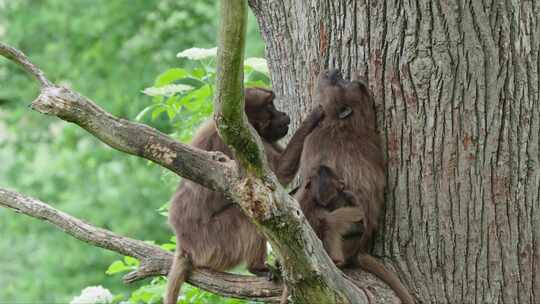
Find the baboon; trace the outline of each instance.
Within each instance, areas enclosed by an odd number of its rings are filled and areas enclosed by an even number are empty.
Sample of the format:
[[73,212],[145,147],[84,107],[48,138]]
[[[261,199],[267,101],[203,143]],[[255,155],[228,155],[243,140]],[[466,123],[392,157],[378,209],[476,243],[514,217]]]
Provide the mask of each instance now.
[[[360,81],[348,81],[343,79],[337,70],[323,71],[319,76],[315,101],[324,109],[325,119],[309,134],[304,143],[299,172],[304,180],[296,197],[304,211],[316,208],[325,208],[323,204],[331,204],[327,199],[342,191],[338,188],[326,191],[323,187],[318,190],[318,198],[310,199],[303,199],[309,186],[309,176],[323,166],[329,168],[340,177],[341,181],[354,198],[353,203],[358,205],[363,212],[361,237],[346,237],[343,241],[344,262],[340,265],[356,265],[378,276],[393,288],[403,303],[414,303],[413,298],[403,286],[395,274],[387,270],[380,261],[368,254],[373,235],[377,228],[379,217],[384,207],[384,194],[386,165],[380,137],[376,129],[376,117],[374,100],[370,91],[366,84]],[[328,180],[323,185],[333,185]],[[322,226],[315,229],[328,229]]]
[[305,191],[299,195],[300,205],[304,207],[303,211],[310,224],[322,242],[325,249],[332,260],[339,267],[345,266],[345,255],[343,249],[343,237],[360,236],[362,232],[363,228],[362,222],[364,217],[363,210],[354,194],[346,189],[344,181],[338,177],[333,170],[326,166],[321,166],[309,178],[305,187]]
[[[264,275],[269,271],[265,264],[266,250],[266,241],[258,232],[247,216],[221,193],[216,192],[183,178],[173,198],[169,212],[169,222],[176,234],[177,246],[172,266],[169,272],[167,292],[165,300],[166,304],[176,303],[181,285],[186,279],[190,270],[194,267],[202,267],[220,271],[224,271],[245,262],[250,272],[259,275]],[[288,184],[296,174],[305,138],[323,117],[324,113],[320,107],[316,107],[308,116],[293,136],[284,150],[276,142],[287,134],[290,121],[289,115],[277,110],[274,105],[274,92],[259,88],[245,89],[245,109],[249,122],[261,137],[270,166],[282,184]],[[231,151],[218,135],[215,123],[211,119],[199,129],[191,143],[192,146],[209,151],[220,151],[233,158]]]

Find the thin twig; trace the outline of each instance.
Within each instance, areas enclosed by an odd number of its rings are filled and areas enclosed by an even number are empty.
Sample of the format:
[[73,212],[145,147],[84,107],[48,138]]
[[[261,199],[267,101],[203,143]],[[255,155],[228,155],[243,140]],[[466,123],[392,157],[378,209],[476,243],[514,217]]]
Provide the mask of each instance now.
[[53,86],[53,83],[48,80],[43,73],[37,66],[33,64],[23,52],[8,45],[0,42],[0,54],[10,60],[15,62],[24,68],[25,70],[36,78],[40,84],[42,88],[46,87]]

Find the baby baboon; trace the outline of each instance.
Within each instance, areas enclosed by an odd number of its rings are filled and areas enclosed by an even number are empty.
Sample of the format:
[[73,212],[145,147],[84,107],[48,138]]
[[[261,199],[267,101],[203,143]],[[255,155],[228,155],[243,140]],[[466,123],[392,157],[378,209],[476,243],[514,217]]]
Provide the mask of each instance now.
[[356,199],[353,193],[345,189],[345,183],[331,169],[325,166],[321,166],[315,173],[310,176],[303,191],[299,196],[299,201],[305,215],[313,229],[321,240],[326,251],[336,265],[340,267],[345,266],[345,254],[343,250],[343,237],[348,236],[360,236],[363,228],[362,221],[364,216],[363,210]]
[[[316,102],[323,107],[325,114],[325,119],[305,140],[301,159],[300,174],[305,179],[296,198],[303,204],[325,204],[326,197],[333,197],[335,191],[339,192],[339,188],[326,190],[322,188],[318,191],[319,198],[301,201],[310,179],[306,179],[312,172],[316,172],[321,166],[325,166],[339,176],[356,203],[363,210],[363,230],[360,237],[347,238],[344,242],[344,264],[357,264],[362,268],[378,276],[393,288],[403,303],[414,303],[413,298],[403,286],[395,274],[388,271],[379,261],[368,254],[373,235],[377,228],[379,218],[384,206],[385,171],[386,167],[382,146],[379,135],[376,129],[376,118],[374,101],[371,93],[367,85],[359,81],[345,81],[337,70],[324,71],[319,75],[316,98]],[[313,207],[302,205],[303,210],[308,210]],[[326,180],[322,185],[330,183]]]
[[358,201],[353,193],[345,189],[345,183],[329,168],[325,166],[320,166],[316,174],[312,175],[307,185],[309,189],[300,199],[300,205],[312,210],[305,215],[321,240],[326,251],[334,263],[339,267],[345,266],[345,255],[343,251],[343,236],[360,236],[363,228],[362,223],[364,216],[364,212]]
[[[267,273],[268,269],[265,264],[266,250],[266,241],[258,232],[247,216],[220,193],[213,191],[183,178],[173,198],[169,212],[169,222],[176,232],[177,244],[175,256],[170,272],[165,303],[170,304],[176,303],[181,284],[185,281],[192,267],[204,267],[223,272],[245,261],[250,272],[260,275]],[[274,94],[269,90],[256,88],[245,90],[245,111],[249,121],[261,137],[270,166],[282,184],[286,184],[294,177],[298,168],[304,139],[323,117],[324,112],[319,106],[309,114],[284,150],[276,142],[287,134],[290,121],[288,115],[276,109],[273,102]],[[209,121],[199,129],[190,145],[208,151],[220,151],[232,158],[232,153],[218,135],[214,121]]]

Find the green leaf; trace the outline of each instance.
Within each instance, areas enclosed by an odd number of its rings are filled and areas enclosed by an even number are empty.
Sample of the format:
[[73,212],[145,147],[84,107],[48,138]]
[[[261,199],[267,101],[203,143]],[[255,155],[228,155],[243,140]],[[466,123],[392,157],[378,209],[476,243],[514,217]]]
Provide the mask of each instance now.
[[153,283],[154,284],[146,285],[142,286],[133,293],[130,299],[132,301],[135,303],[139,303],[140,300],[144,303],[158,303],[165,291],[166,287],[165,282]]
[[174,108],[175,112],[176,111],[179,109],[180,105],[179,100],[180,100],[180,96],[176,95],[172,95],[174,96],[169,97],[165,102],[166,105],[170,107]]
[[206,74],[206,69],[202,68],[197,68],[193,70],[192,69],[191,75],[199,79],[201,79],[205,77],[207,73]]
[[125,256],[124,259],[125,264],[131,266],[135,266],[135,267],[139,265],[140,263],[138,259],[129,256]]
[[190,86],[196,89],[197,89],[207,84],[206,82],[202,80],[204,77],[199,78],[193,77],[187,77],[180,79],[176,82],[179,84],[189,85]]
[[[163,216],[168,217],[169,204],[168,202],[158,208],[157,210],[159,214]],[[173,134],[172,136],[174,136]]]
[[213,95],[209,85],[205,85],[198,89],[194,90],[187,94],[180,100],[180,104],[187,108],[191,111],[197,111],[203,104],[208,102],[209,98]]
[[251,72],[245,77],[247,83],[254,82],[262,82],[266,85],[264,86],[269,86],[270,82],[270,81],[269,77],[265,74],[255,70]]
[[126,297],[122,294],[116,294],[118,295],[114,295],[114,296],[111,303],[113,304],[117,304],[122,302],[125,298]]
[[149,106],[148,106],[141,111],[135,118],[136,121],[141,121],[142,117],[148,112],[152,109],[156,107],[158,105],[151,105]]
[[151,114],[152,120],[156,120],[159,115],[165,111],[166,111],[166,107],[163,105],[157,105],[155,109],[152,112],[152,116]]
[[166,110],[167,112],[167,114],[170,120],[173,120],[176,115],[177,112],[176,112],[175,108],[171,106],[167,106]]
[[189,76],[189,72],[181,68],[172,68],[159,75],[156,79],[154,85],[155,87],[159,87],[168,84],[172,83],[177,80],[183,78],[187,77]]
[[127,271],[129,271],[133,268],[127,266],[121,261],[115,261],[110,265],[106,271],[106,274],[110,275]]
[[160,246],[160,247],[165,250],[170,251],[174,251],[176,247],[176,245],[175,244],[167,243]]

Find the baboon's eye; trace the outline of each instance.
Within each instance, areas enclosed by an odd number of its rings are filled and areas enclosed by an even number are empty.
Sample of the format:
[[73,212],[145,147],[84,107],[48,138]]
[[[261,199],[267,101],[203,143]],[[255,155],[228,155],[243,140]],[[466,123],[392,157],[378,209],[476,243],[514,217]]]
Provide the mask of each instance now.
[[338,117],[341,119],[343,119],[351,115],[353,111],[352,108],[347,105],[345,105],[341,107],[338,112]]

